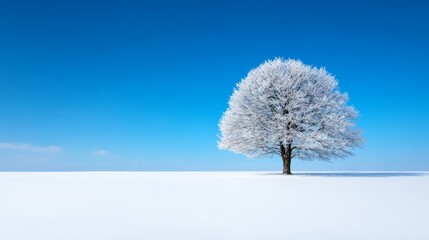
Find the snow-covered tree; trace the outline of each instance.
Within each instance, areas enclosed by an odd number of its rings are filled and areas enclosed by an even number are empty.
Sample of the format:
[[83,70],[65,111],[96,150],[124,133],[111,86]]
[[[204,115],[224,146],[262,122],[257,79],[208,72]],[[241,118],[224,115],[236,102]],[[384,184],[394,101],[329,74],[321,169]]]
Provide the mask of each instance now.
[[358,114],[354,107],[347,106],[348,94],[339,92],[337,80],[323,68],[318,68],[306,65],[298,60],[277,58],[267,61],[249,72],[247,76],[237,85],[229,101],[229,107],[223,115],[219,123],[220,133],[218,147],[227,150],[245,155],[250,158],[271,155],[281,155],[283,162],[283,174],[291,174],[290,164],[293,157],[304,160],[342,158],[352,155],[351,149],[358,146],[362,143],[361,133],[355,128],[354,121]]

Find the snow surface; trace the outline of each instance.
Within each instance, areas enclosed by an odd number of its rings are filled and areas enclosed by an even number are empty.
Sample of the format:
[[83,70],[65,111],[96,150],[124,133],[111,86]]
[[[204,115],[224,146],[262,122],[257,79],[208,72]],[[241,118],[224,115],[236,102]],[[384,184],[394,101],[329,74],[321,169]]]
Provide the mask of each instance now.
[[31,239],[55,240],[62,239],[84,240],[111,239],[137,239],[141,240],[174,239],[336,239],[429,239],[429,172],[341,172],[297,173],[293,176],[284,176],[274,173],[252,172],[63,172],[11,173],[1,172],[0,177],[0,240]]

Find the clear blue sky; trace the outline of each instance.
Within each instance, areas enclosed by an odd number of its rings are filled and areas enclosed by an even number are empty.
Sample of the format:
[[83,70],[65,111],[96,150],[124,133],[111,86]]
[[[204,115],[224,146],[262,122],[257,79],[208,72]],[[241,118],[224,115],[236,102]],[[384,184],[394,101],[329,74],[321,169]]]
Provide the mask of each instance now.
[[293,160],[293,170],[429,170],[429,59],[429,6],[423,1],[199,1],[47,1],[0,0],[0,171],[113,170],[282,170],[280,157],[248,160],[243,156],[216,149],[217,125],[235,85],[252,69],[265,60],[279,56],[300,59],[307,64],[325,67],[338,78],[341,90],[349,92],[351,103],[362,113],[357,125],[364,130],[366,144],[355,156],[345,160],[335,160],[330,163]]

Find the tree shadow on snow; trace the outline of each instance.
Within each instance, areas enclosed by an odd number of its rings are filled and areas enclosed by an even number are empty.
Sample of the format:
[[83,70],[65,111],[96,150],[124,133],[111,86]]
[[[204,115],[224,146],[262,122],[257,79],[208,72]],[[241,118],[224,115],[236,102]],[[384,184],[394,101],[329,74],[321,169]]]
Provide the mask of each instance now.
[[[297,172],[292,175],[293,176],[298,176],[319,177],[407,177],[422,176],[427,175],[427,173],[417,172]],[[261,175],[283,175],[280,173],[265,173]]]

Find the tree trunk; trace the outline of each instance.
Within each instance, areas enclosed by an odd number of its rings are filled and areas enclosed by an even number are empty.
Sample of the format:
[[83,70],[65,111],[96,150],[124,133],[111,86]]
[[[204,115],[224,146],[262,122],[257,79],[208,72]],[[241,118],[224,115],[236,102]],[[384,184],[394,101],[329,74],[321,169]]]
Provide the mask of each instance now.
[[282,156],[283,164],[283,174],[291,175],[291,168],[292,152],[292,148],[291,143],[287,143],[289,144],[286,144],[286,149],[285,146],[282,144],[280,144],[281,158]]

